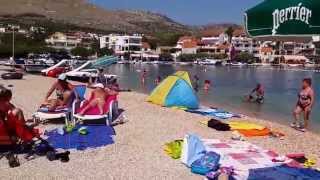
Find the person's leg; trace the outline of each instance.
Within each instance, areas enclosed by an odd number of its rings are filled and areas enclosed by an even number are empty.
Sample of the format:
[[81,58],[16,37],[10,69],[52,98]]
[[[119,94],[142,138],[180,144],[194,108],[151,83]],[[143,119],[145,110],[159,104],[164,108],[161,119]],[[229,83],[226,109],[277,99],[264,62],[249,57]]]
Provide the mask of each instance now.
[[84,106],[84,107],[79,113],[80,115],[84,115],[90,108],[97,106],[98,103],[98,99],[95,99],[93,100]]
[[299,125],[299,121],[300,115],[302,111],[302,108],[298,105],[297,105],[294,110],[293,112],[294,122],[292,123],[291,124],[292,127],[297,127]]
[[48,105],[47,106],[49,111],[54,111],[58,105],[59,104],[59,100],[55,99],[52,99],[48,101]]
[[303,127],[306,131],[308,129],[309,123],[309,119],[311,111],[304,111],[304,127]]
[[72,95],[72,91],[65,91],[63,94],[63,101],[60,103],[63,103],[59,105],[63,105],[61,106],[66,105],[69,103],[69,102]]
[[104,109],[105,103],[106,103],[104,99],[99,98],[98,100],[97,98],[97,105],[99,109],[100,115],[104,114]]
[[8,117],[8,124],[9,124],[11,129],[14,129],[17,136],[25,142],[31,142],[32,140],[32,138],[36,137],[36,134],[26,126],[25,121],[24,115],[22,110],[17,108],[16,108],[12,110]]

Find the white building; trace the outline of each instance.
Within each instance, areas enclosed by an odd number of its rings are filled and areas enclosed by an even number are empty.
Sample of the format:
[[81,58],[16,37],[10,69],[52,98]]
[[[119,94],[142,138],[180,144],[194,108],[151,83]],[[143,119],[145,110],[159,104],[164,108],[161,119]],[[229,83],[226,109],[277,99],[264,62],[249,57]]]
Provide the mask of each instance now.
[[124,55],[125,53],[136,54],[141,54],[142,52],[142,36],[137,34],[131,35],[123,35],[111,34],[109,35],[100,37],[100,48],[104,48],[106,47],[113,50],[114,51],[116,55]]
[[0,27],[0,33],[5,33],[6,32],[6,28],[4,27]]
[[58,49],[63,49],[70,50],[76,47],[80,44],[81,44],[81,38],[76,35],[72,33],[65,33],[57,32],[48,37],[45,41],[48,45],[49,46]]

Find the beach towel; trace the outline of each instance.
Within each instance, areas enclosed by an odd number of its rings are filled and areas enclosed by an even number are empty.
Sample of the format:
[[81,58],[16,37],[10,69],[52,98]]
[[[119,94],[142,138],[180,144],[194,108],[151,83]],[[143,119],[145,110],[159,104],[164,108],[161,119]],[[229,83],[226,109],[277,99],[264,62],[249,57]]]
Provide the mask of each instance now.
[[[105,114],[109,112],[109,107],[111,102],[117,99],[116,96],[108,96],[106,100],[106,101],[105,105],[104,103],[103,114]],[[100,115],[100,111],[98,107],[99,106],[95,106],[95,107],[90,108],[86,111],[84,115]],[[77,113],[81,112],[83,108],[84,108],[95,98],[91,98],[90,100],[85,102],[77,111]]]
[[249,173],[248,180],[256,180],[260,179],[275,180],[318,180],[320,179],[320,172],[316,170],[308,168],[302,168],[290,167],[286,165],[281,165],[283,166],[279,166],[266,168],[253,169],[249,170]]
[[220,167],[233,167],[235,171],[234,179],[247,179],[250,169],[262,168],[278,166],[288,162],[274,162],[271,160],[278,156],[278,154],[272,151],[266,150],[252,144],[248,142],[240,141],[233,141],[231,140],[227,141],[223,141],[215,139],[202,139],[203,142],[207,151],[212,151],[218,153],[220,156]]
[[181,161],[188,167],[190,167],[193,162],[199,159],[203,156],[206,151],[205,152],[205,147],[204,145],[198,136],[194,134],[189,134],[185,136],[182,150],[181,157]]
[[261,130],[256,129],[242,130],[237,130],[238,132],[246,137],[253,137],[262,136],[266,136],[270,135],[271,131],[269,130],[271,129],[265,128]]
[[214,108],[200,107],[202,108],[191,110],[193,109],[187,110],[186,111],[188,112],[198,114],[205,116],[207,116],[213,118],[218,118],[223,120],[233,118],[235,117],[238,118],[241,116],[230,112],[229,112],[219,109]]
[[261,130],[265,129],[265,126],[259,125],[254,123],[242,121],[231,121],[226,123],[231,127],[232,130],[250,130],[254,129],[257,130]]
[[[67,133],[63,135],[62,135],[58,133],[58,129],[53,130],[45,134],[48,138],[47,141],[55,148],[59,148],[67,150],[67,149],[71,149],[84,150],[90,148],[96,148],[108,145],[114,143],[113,137],[115,134],[115,132],[113,128],[109,126],[97,126],[81,126],[79,125],[75,127],[75,128],[71,133]],[[78,129],[82,127],[86,127],[88,134],[86,135],[81,135],[78,131]]]

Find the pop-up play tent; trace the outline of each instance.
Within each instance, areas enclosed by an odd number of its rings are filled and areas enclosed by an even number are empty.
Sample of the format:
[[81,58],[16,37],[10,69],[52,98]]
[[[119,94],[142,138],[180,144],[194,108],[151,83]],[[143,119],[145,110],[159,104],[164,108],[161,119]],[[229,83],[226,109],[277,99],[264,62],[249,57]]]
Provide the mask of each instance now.
[[196,109],[199,107],[199,103],[198,98],[195,93],[192,86],[188,73],[183,71],[179,71],[174,74],[169,76],[165,79],[155,88],[151,94],[147,99],[147,101],[155,104],[167,107],[175,107],[183,109]]
[[246,11],[245,16],[245,20],[246,28],[247,32],[250,37],[259,38],[267,38],[270,40],[274,39],[279,41],[279,39],[285,40],[290,38],[296,40],[302,38],[309,38],[310,41],[312,36],[319,36],[320,32],[320,0],[266,0],[254,7]]

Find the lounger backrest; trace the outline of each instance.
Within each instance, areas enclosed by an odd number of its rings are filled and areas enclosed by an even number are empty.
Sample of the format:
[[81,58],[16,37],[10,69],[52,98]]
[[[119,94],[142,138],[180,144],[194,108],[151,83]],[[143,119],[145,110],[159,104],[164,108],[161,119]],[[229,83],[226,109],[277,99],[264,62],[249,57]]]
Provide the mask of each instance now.
[[76,97],[80,100],[84,100],[85,96],[84,98],[86,91],[86,85],[77,85],[76,87],[75,85],[74,92],[76,93]]

